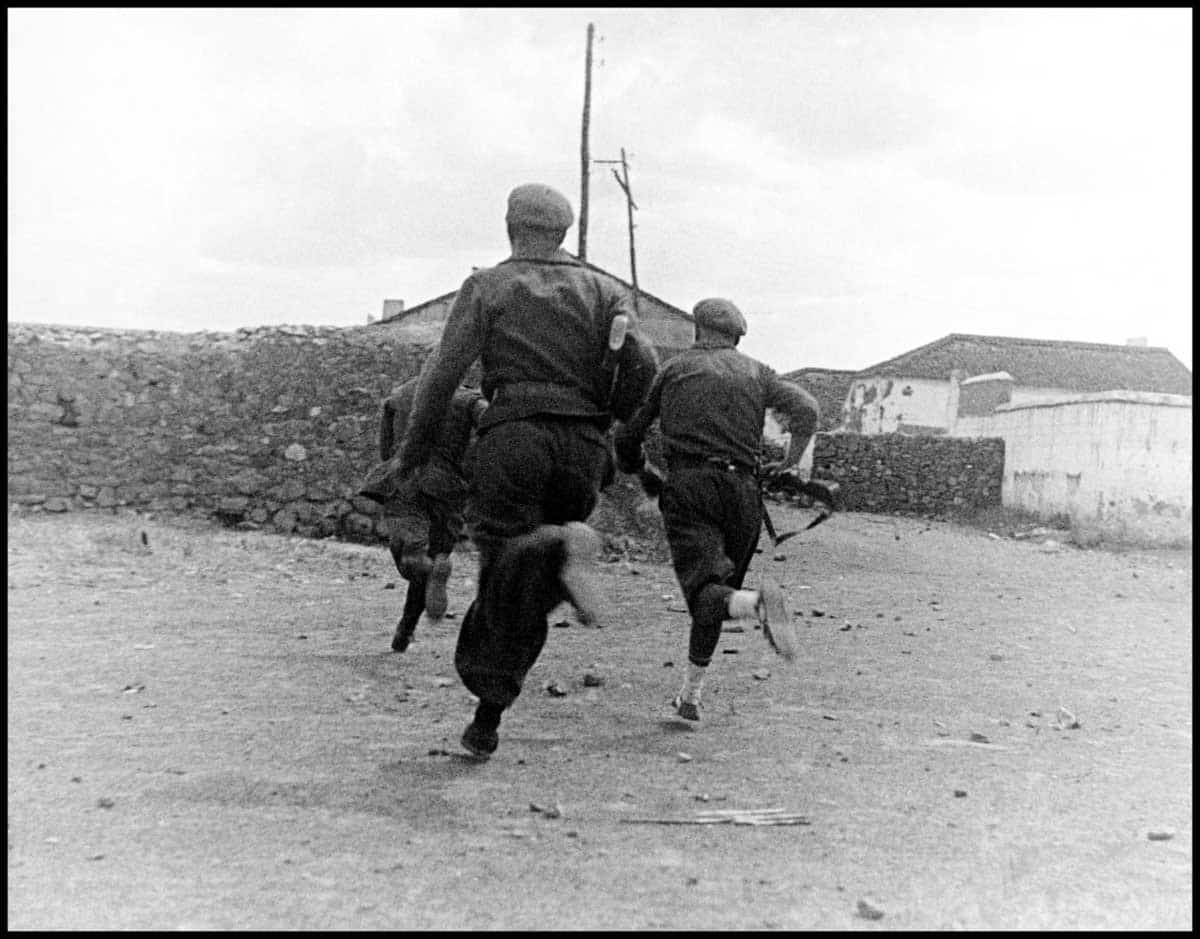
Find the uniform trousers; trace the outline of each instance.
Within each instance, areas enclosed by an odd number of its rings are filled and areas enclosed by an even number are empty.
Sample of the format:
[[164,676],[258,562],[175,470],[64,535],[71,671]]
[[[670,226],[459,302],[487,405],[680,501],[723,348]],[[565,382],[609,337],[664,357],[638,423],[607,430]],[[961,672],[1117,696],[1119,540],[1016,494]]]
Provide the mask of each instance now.
[[692,619],[689,640],[689,660],[693,665],[708,666],[718,644],[722,623],[727,617],[727,597],[735,590],[741,588],[760,535],[762,508],[758,480],[751,472],[731,471],[719,465],[701,466],[671,467],[659,501],[675,573]]
[[470,463],[471,488],[467,506],[468,524],[480,556],[477,594],[463,619],[455,652],[455,667],[465,686],[484,703],[502,709],[511,706],[519,694],[528,671],[536,661],[547,638],[547,614],[569,596],[558,578],[566,558],[564,543],[538,527],[586,520],[597,504],[600,486],[611,461],[604,431],[594,419],[543,416],[505,421],[481,430]]

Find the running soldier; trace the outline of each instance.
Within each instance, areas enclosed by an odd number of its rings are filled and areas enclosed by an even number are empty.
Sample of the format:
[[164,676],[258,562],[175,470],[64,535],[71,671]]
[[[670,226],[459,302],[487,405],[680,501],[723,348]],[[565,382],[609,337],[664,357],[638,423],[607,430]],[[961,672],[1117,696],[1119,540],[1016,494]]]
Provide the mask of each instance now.
[[[482,390],[490,405],[479,423],[478,438],[469,467],[468,523],[480,556],[477,593],[461,624],[454,664],[466,687],[480,699],[461,744],[475,757],[486,758],[497,749],[502,713],[513,704],[547,637],[546,613],[565,600],[572,602],[585,622],[599,617],[603,609],[590,576],[600,537],[585,524],[612,463],[606,433],[614,417],[628,419],[644,399],[657,369],[657,355],[639,334],[630,296],[618,282],[592,269],[560,248],[574,217],[568,199],[546,185],[530,184],[514,188],[508,199],[506,220],[512,255],[500,264],[471,273],[459,289],[431,368],[422,376],[398,463],[400,475],[418,472],[430,459],[439,421],[462,375],[477,358],[482,366]],[[610,338],[626,323],[629,328],[619,354],[610,354]]]
[[[402,615],[394,631],[391,648],[398,653],[407,650],[422,612],[435,622],[445,615],[447,604],[446,586],[452,570],[451,554],[463,530],[463,516],[468,487],[462,466],[472,434],[487,405],[479,390],[464,383],[454,393],[426,467],[383,502],[383,511],[389,530],[389,548],[397,570],[408,583]],[[373,470],[363,493],[375,497],[369,481],[381,475],[395,456],[406,431],[420,376],[400,384],[382,404],[379,432],[380,465]]]
[[681,690],[672,703],[680,717],[698,722],[703,683],[725,620],[758,617],[768,638],[772,623],[781,631],[790,616],[781,588],[765,580],[757,590],[741,589],[758,541],[763,513],[758,475],[758,458],[766,408],[771,409],[791,433],[783,468],[796,465],[818,425],[818,402],[803,388],[780,379],[772,369],[735,349],[747,326],[739,309],[727,299],[702,299],[694,309],[695,343],[664,364],[637,416],[617,429],[614,442],[618,467],[625,473],[653,473],[645,462],[644,439],[655,419],[660,421],[668,470],[659,499],[673,565],[691,617],[687,673]]

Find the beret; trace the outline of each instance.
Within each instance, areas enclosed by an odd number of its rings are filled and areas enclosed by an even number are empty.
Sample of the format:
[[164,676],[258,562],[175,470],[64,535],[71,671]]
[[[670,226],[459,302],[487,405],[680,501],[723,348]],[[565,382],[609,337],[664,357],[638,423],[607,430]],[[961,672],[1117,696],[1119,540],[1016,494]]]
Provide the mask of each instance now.
[[740,311],[731,301],[720,298],[709,298],[698,301],[693,310],[693,316],[697,325],[736,337],[744,336],[747,331],[746,320]]
[[550,187],[542,184],[532,183],[516,187],[509,195],[506,222],[510,224],[528,228],[565,231],[573,224],[574,216],[570,203],[562,194]]

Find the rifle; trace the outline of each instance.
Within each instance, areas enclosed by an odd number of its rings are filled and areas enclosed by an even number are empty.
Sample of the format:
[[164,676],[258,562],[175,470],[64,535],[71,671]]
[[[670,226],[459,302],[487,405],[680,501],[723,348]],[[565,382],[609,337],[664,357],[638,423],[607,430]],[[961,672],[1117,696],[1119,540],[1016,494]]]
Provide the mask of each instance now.
[[[835,482],[813,480],[803,481],[795,469],[782,470],[777,467],[764,467],[759,475],[760,497],[764,523],[768,533],[776,547],[803,531],[810,530],[830,518],[840,508],[839,485]],[[804,528],[778,534],[765,503],[766,492],[780,492],[793,496],[806,496],[818,505],[818,515]]]

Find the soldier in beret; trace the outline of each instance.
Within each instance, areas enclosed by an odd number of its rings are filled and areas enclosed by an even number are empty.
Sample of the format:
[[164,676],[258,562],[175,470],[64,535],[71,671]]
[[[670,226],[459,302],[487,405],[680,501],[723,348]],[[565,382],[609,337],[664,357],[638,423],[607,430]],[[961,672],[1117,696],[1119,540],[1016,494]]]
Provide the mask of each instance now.
[[[480,699],[473,719],[462,736],[463,747],[483,759],[496,750],[501,713],[513,704],[547,637],[546,613],[565,600],[572,602],[586,622],[602,613],[588,569],[599,547],[599,537],[584,522],[596,506],[600,486],[611,460],[606,434],[614,416],[627,420],[644,399],[657,367],[656,354],[638,333],[631,299],[620,283],[582,263],[560,247],[575,218],[568,200],[549,186],[528,183],[511,191],[505,216],[512,255],[500,264],[473,272],[459,288],[432,365],[422,375],[398,461],[400,475],[417,471],[429,461],[439,425],[461,376],[477,358],[482,365],[482,391],[489,405],[481,420],[469,470],[468,525],[480,555],[477,593],[461,624],[454,665],[467,688]],[[616,361],[606,355],[610,330],[619,315],[633,324]]]
[[789,612],[780,587],[765,580],[757,591],[742,588],[759,536],[763,510],[756,468],[766,409],[770,408],[791,433],[783,467],[795,466],[817,428],[819,413],[817,399],[797,385],[780,379],[772,369],[737,350],[738,339],[747,332],[745,317],[731,301],[718,298],[703,299],[694,307],[695,343],[663,365],[639,413],[615,432],[617,466],[627,474],[642,471],[645,464],[644,439],[654,420],[660,420],[668,471],[659,500],[675,572],[691,616],[686,678],[672,705],[681,718],[698,721],[703,682],[726,619],[757,617],[765,626],[786,622]]

